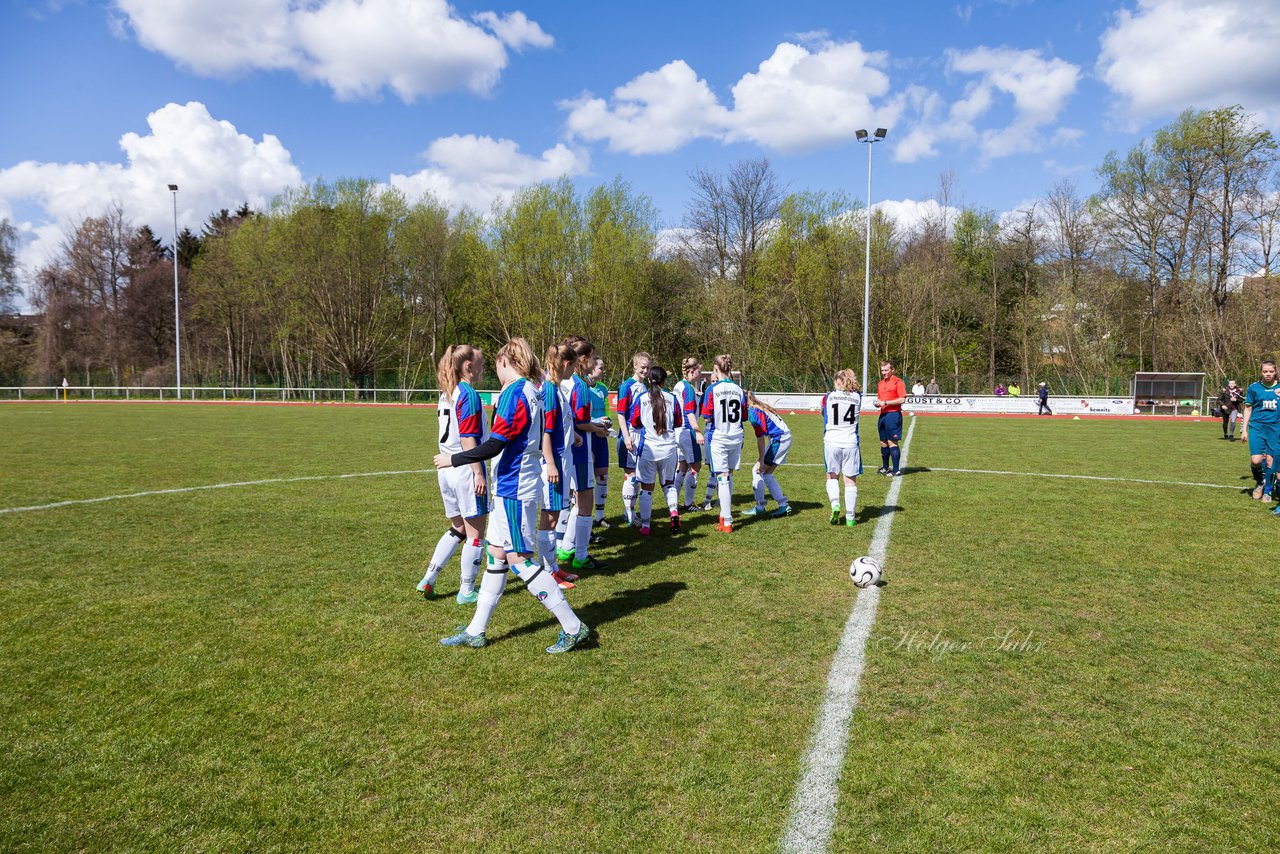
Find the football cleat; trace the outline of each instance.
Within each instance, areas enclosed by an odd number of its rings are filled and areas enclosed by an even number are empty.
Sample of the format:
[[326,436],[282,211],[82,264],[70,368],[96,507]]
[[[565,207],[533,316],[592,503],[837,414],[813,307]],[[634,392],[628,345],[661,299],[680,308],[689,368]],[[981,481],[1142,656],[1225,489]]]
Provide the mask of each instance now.
[[729,533],[733,533],[732,522],[725,522],[722,518],[717,524],[716,529],[718,532]]
[[877,469],[877,474],[884,475],[888,473],[888,469],[886,466],[882,466]]
[[639,530],[639,535],[648,537],[651,533],[651,529],[650,526],[646,525],[642,525]]
[[850,517],[845,519],[845,525],[848,527],[855,527],[856,523],[856,518]]
[[672,534],[681,533],[681,521],[679,515],[674,515],[670,517],[670,530]]
[[561,629],[557,642],[545,650],[549,654],[558,654],[568,651],[587,640],[590,635],[590,628],[584,623],[582,623],[577,633],[570,635]]
[[572,561],[572,569],[580,571],[585,570],[590,571],[604,569],[608,565],[598,561],[589,556],[581,561],[574,559]]
[[608,529],[612,527],[612,524],[605,519],[601,518],[594,523],[599,527],[603,529]]
[[792,515],[793,512],[789,504],[785,504],[780,507],[770,515],[770,518],[781,518]]
[[704,511],[713,511],[718,509],[717,505],[711,501],[708,501],[700,508]]
[[604,543],[604,537],[599,534],[592,534],[589,539],[589,545],[598,545]]
[[839,525],[841,521],[842,517],[841,509],[839,505],[832,507],[829,521],[831,525]]
[[557,563],[567,562],[573,559],[574,555],[574,550],[558,549],[556,551]]
[[463,646],[473,648],[483,648],[486,644],[486,638],[483,632],[477,635],[472,635],[467,632],[465,626],[460,626],[455,634],[449,637],[440,640],[440,644],[447,647],[459,647]]
[[1259,484],[1252,492],[1252,497],[1254,500],[1258,500],[1262,498],[1263,492],[1263,486]]
[[747,518],[759,517],[765,515],[765,508],[761,506],[754,506],[743,511],[743,516]]
[[1280,515],[1280,506],[1278,506],[1272,511],[1273,515]]
[[1272,495],[1268,492],[1264,492],[1261,499],[1262,503],[1272,503]]
[[478,601],[479,589],[474,587],[471,593],[464,593],[459,591],[456,597],[457,604],[462,605],[467,605],[474,604]]
[[573,583],[577,576],[570,577],[570,574],[559,569],[552,573],[552,577],[557,583],[561,590],[566,590],[573,589],[577,586]]
[[417,590],[422,593],[424,599],[431,600],[436,599],[436,594],[432,583],[423,581],[417,585]]

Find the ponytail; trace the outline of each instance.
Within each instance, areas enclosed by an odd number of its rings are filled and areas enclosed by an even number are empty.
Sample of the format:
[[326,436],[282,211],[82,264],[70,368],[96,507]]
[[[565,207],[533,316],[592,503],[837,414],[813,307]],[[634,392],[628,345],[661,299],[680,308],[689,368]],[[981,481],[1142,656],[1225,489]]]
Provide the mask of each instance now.
[[541,367],[532,349],[526,340],[521,337],[516,337],[509,340],[498,352],[496,358],[508,361],[520,375],[538,385],[543,381]]
[[733,369],[733,364],[732,357],[727,354],[715,355],[713,362],[715,369],[725,378],[731,378]]
[[663,386],[667,378],[667,372],[659,366],[652,366],[649,370],[646,378],[649,386],[649,396],[653,417],[655,431],[659,436],[667,433],[669,428],[666,401],[663,395]]
[[746,395],[748,406],[760,409],[774,416],[780,417],[780,413],[776,409],[760,400],[751,391],[747,391]]
[[481,351],[466,344],[455,344],[447,347],[438,364],[437,371],[437,382],[442,392],[447,393],[451,398],[462,377],[462,366],[468,362],[474,360]]

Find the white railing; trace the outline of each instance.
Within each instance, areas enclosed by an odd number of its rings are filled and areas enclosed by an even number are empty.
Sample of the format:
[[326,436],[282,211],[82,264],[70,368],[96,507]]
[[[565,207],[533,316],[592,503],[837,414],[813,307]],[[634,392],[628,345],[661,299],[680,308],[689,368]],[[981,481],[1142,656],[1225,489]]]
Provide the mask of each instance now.
[[175,386],[69,386],[20,386],[0,387],[0,400],[117,400],[192,401],[313,402],[410,403],[435,404],[439,390],[423,389],[381,388],[377,389],[238,386],[182,386],[181,395]]

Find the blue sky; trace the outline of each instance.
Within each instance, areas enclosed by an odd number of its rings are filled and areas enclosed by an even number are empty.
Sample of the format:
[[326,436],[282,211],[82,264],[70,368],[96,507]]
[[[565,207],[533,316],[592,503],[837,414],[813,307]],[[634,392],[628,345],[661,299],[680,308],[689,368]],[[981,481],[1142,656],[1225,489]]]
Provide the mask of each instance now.
[[1088,193],[1105,152],[1126,149],[1185,109],[1239,103],[1275,131],[1280,110],[1280,0],[1173,0],[850,4],[833,2],[646,3],[446,2],[439,0],[127,0],[94,2],[0,0],[0,116],[0,214],[18,224],[28,269],[46,259],[69,226],[116,200],[135,223],[148,223],[167,241],[173,230],[168,182],[179,183],[179,224],[197,229],[212,211],[247,200],[260,207],[285,186],[319,178],[370,177],[414,196],[430,189],[450,204],[485,208],[523,185],[567,174],[584,188],[621,176],[654,201],[664,227],[679,226],[695,167],[723,170],[740,158],[768,157],[786,187],[866,194],[866,151],[852,136],[859,127],[889,126],[889,138],[876,146],[874,200],[909,226],[932,203],[941,171],[955,172],[955,202],[1003,212],[1027,203],[1066,178]]

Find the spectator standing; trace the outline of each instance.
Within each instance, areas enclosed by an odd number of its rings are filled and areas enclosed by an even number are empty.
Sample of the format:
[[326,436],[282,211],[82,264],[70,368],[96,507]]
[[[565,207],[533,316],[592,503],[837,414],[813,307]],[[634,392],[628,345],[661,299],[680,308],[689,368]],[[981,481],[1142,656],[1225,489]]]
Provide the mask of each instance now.
[[1049,393],[1047,383],[1040,382],[1037,393],[1038,401],[1037,415],[1053,415],[1048,403]]
[[912,384],[911,394],[918,397],[925,395],[925,386],[918,379]]
[[1244,393],[1239,387],[1235,380],[1229,380],[1226,386],[1222,388],[1219,397],[1219,408],[1222,421],[1223,439],[1229,441],[1234,441],[1234,436],[1236,425],[1240,418],[1243,405]]
[[924,392],[928,395],[935,396],[940,395],[940,388],[935,378],[931,378]]

